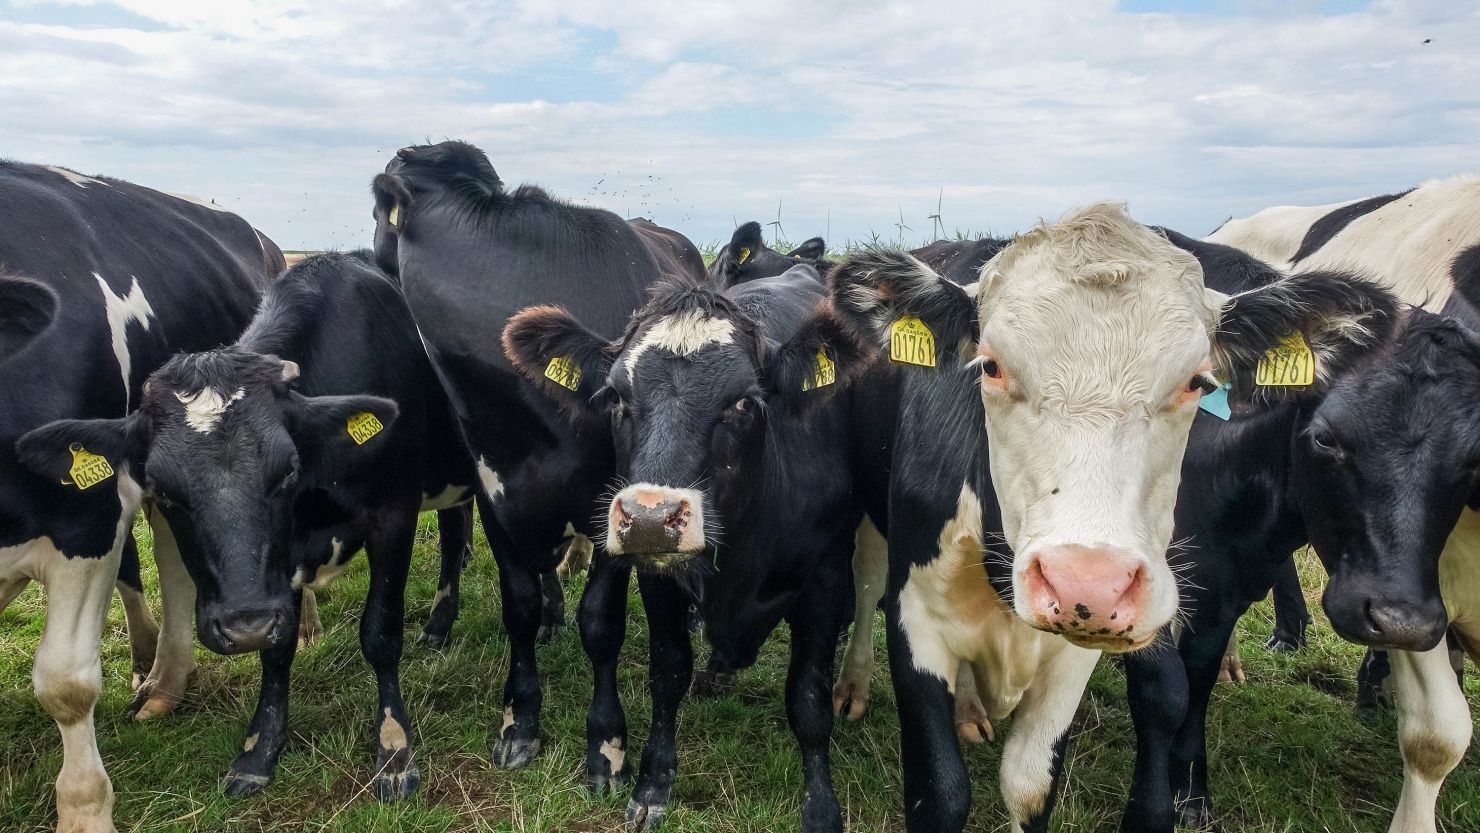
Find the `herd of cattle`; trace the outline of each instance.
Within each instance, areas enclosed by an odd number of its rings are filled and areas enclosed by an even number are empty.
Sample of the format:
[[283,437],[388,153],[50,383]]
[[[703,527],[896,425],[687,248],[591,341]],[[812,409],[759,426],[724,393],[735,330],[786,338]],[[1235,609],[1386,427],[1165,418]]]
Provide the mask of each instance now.
[[[34,660],[34,692],[60,728],[65,752],[55,794],[63,833],[113,832],[113,791],[94,739],[101,631],[115,585],[125,599],[140,719],[169,713],[183,696],[196,638],[218,654],[259,653],[263,678],[256,710],[222,786],[232,796],[268,788],[288,737],[289,672],[296,650],[320,628],[312,596],[364,548],[371,577],[359,637],[378,686],[370,777],[382,801],[418,789],[414,724],[399,687],[405,589],[418,513],[439,512],[442,580],[422,640],[448,640],[477,505],[497,566],[511,661],[491,750],[495,767],[518,768],[540,753],[541,688],[535,650],[565,619],[557,570],[565,559],[591,558],[577,622],[595,681],[587,721],[585,784],[596,793],[630,787],[629,828],[660,826],[677,777],[676,714],[686,692],[724,692],[783,619],[791,631],[785,707],[803,767],[802,830],[844,829],[828,763],[834,714],[856,719],[867,707],[874,611],[882,605],[901,733],[904,817],[911,832],[963,830],[970,797],[959,741],[981,740],[1010,715],[999,785],[1016,830],[1046,831],[1061,780],[1071,719],[1102,652],[1122,654],[1138,748],[1123,831],[1213,825],[1205,735],[1209,694],[1221,672],[1239,674],[1231,639],[1239,615],[1281,583],[1280,645],[1299,645],[1306,617],[1289,555],[1310,543],[1329,572],[1323,606],[1340,636],[1373,649],[1361,672],[1369,698],[1390,674],[1398,712],[1404,784],[1391,831],[1433,833],[1437,793],[1472,737],[1461,658],[1480,652],[1480,417],[1480,177],[1432,181],[1405,193],[1311,208],[1271,208],[1198,239],[1136,223],[1119,203],[1094,203],[1011,239],[936,243],[910,253],[866,250],[832,262],[819,239],[782,255],[748,222],[709,266],[680,233],[503,183],[477,147],[454,141],[402,149],[373,181],[374,252],[315,255],[286,270],[282,252],[240,218],[208,203],[45,165],[0,164],[0,610],[33,579],[47,586],[46,625]],[[616,679],[634,570],[650,632],[651,731],[635,767]],[[132,522],[141,508],[153,530],[164,616],[157,625],[143,599]],[[696,675],[689,626],[696,616],[713,654]],[[836,644],[851,620],[855,631],[835,680]]]

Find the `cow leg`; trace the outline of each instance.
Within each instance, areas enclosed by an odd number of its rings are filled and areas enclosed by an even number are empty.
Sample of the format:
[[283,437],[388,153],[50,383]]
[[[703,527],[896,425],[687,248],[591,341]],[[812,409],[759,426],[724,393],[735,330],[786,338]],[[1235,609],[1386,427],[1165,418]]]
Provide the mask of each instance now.
[[[259,652],[261,675],[258,701],[243,744],[243,750],[232,763],[222,782],[223,793],[230,797],[240,797],[260,791],[272,781],[278,761],[287,741],[288,701],[291,666],[298,647],[297,637],[284,639],[283,644]],[[301,593],[294,593],[294,609],[291,613],[291,621],[300,621]]]
[[1013,722],[1004,745],[1000,776],[1002,793],[1008,810],[1018,830],[1028,833],[1046,833],[1062,776],[1069,729],[1087,683],[1100,655],[1099,651],[1083,649],[1064,641],[1044,649],[1053,653],[1042,662],[1014,714]]
[[1241,658],[1239,654],[1237,630],[1236,629],[1230,633],[1220,665],[1217,681],[1242,683],[1246,681],[1246,676],[1242,667]]
[[460,600],[460,577],[472,555],[473,508],[471,503],[437,512],[440,556],[439,581],[431,612],[417,643],[439,649],[449,641],[453,624],[458,616]]
[[[886,601],[887,645],[900,725],[906,827],[909,833],[956,833],[964,828],[970,808],[970,783],[953,728],[953,697],[948,680],[956,675],[958,663],[932,632],[909,633],[902,623],[898,596]],[[940,657],[940,667],[922,671],[915,658]]]
[[689,597],[671,578],[638,574],[638,582],[647,616],[650,636],[650,685],[652,700],[652,723],[648,741],[644,749],[637,781],[627,808],[627,827],[634,832],[655,830],[661,825],[670,800],[677,769],[676,740],[676,719],[679,706],[690,685],[693,669],[693,651],[687,624]]
[[788,617],[791,636],[791,652],[786,687],[786,704],[789,723],[800,747],[804,777],[804,790],[801,811],[803,833],[843,833],[841,810],[831,780],[829,749],[834,714],[828,699],[833,662],[840,633],[848,614],[846,576],[839,563],[836,568],[822,570]]
[[958,737],[965,742],[977,744],[995,740],[993,727],[989,720],[977,686],[974,670],[969,662],[961,662],[958,671],[955,692],[955,721]]
[[323,637],[324,631],[320,617],[315,592],[310,588],[305,587],[302,591],[300,619],[297,639],[300,650],[316,643]]
[[131,686],[135,691],[141,686],[153,665],[159,638],[159,626],[151,611],[143,591],[141,569],[136,541],[131,532],[126,535],[116,587],[123,605],[129,638],[132,663]]
[[493,764],[504,769],[517,769],[529,763],[540,752],[539,722],[542,694],[536,659],[536,641],[541,618],[542,592],[538,573],[529,569],[515,556],[513,543],[496,518],[491,504],[480,496],[479,511],[498,568],[503,620],[510,644],[510,667],[503,691],[503,721],[491,751]]
[[100,640],[120,562],[123,541],[119,540],[111,552],[101,558],[68,558],[53,550],[41,579],[46,587],[46,620],[33,667],[33,684],[37,699],[58,724],[63,743],[63,763],[56,782],[58,833],[115,833],[111,817],[114,794],[96,744],[93,713],[101,687]]
[[618,692],[617,673],[620,650],[625,638],[627,598],[631,569],[627,562],[619,563],[608,557],[598,557],[592,562],[590,577],[577,612],[581,641],[593,669],[593,695],[587,719],[586,785],[591,792],[601,796],[627,782],[631,768],[627,761],[627,727]]
[[550,644],[560,636],[565,627],[565,605],[562,584],[556,571],[540,574],[541,594],[541,620],[535,642],[540,645]]
[[138,689],[127,711],[138,720],[146,720],[172,712],[183,698],[188,679],[194,668],[194,621],[196,589],[181,559],[175,538],[163,514],[151,507],[146,507],[146,516],[153,532],[154,542],[153,550],[159,576],[163,614],[155,660],[149,673]]
[[1121,823],[1121,833],[1171,833],[1177,820],[1169,773],[1171,747],[1176,733],[1186,718],[1188,693],[1186,672],[1169,629],[1164,627],[1150,647],[1124,656],[1129,707],[1137,738],[1135,766],[1129,797]]
[[712,650],[704,668],[695,674],[691,692],[693,696],[701,698],[716,698],[726,696],[736,688],[738,673],[719,653]]
[[1171,782],[1174,788],[1182,825],[1196,829],[1213,828],[1215,824],[1208,785],[1208,774],[1206,744],[1206,720],[1209,701],[1226,648],[1229,637],[1237,623],[1237,616],[1232,616],[1223,621],[1207,623],[1202,627],[1188,627],[1182,635],[1180,651],[1187,674],[1187,716],[1173,743],[1171,759]]
[[1274,631],[1266,646],[1271,650],[1286,652],[1296,651],[1306,646],[1307,642],[1306,628],[1313,620],[1309,613],[1299,578],[1293,553],[1282,565],[1273,588],[1273,600],[1275,612],[1275,624]]
[[875,612],[886,589],[888,566],[888,547],[887,542],[872,521],[865,518],[857,529],[852,562],[855,606],[852,629],[839,677],[833,688],[833,709],[852,722],[864,716],[869,698],[869,687],[874,665],[874,629]]
[[1472,737],[1472,717],[1463,691],[1457,684],[1447,645],[1442,642],[1426,652],[1389,651],[1396,688],[1399,729],[1399,744],[1403,759],[1403,789],[1388,833],[1432,833],[1436,830],[1435,805],[1443,780],[1463,758]]
[[400,688],[399,669],[403,647],[405,589],[416,533],[417,514],[414,508],[406,512],[381,517],[365,543],[370,569],[370,583],[360,629],[361,651],[376,676],[379,704],[371,728],[377,744],[372,785],[380,801],[393,801],[411,794],[419,787],[420,776],[411,744],[412,725],[407,715]]
[[1386,702],[1385,689],[1391,673],[1391,665],[1387,651],[1368,647],[1358,670],[1355,715],[1360,719],[1370,722],[1379,719],[1383,706],[1391,704]]

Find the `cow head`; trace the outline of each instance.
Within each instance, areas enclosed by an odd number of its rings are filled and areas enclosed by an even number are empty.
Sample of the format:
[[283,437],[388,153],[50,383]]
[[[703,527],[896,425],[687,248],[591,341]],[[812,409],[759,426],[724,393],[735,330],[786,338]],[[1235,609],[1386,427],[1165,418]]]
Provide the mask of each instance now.
[[398,410],[392,401],[372,396],[304,396],[289,388],[299,371],[295,363],[227,347],[216,351],[176,356],[148,378],[139,410],[119,420],[70,420],[49,424],[22,439],[23,458],[40,471],[65,458],[73,444],[128,460],[174,532],[185,564],[197,588],[197,631],[202,642],[213,651],[226,654],[259,650],[297,637],[292,590],[292,545],[296,513],[331,511],[323,486],[352,471],[362,457],[373,452],[374,435],[393,424]]
[[759,222],[750,221],[737,228],[728,244],[722,247],[708,270],[709,278],[722,288],[748,281],[782,274],[799,262],[818,267],[824,260],[826,247],[823,239],[815,236],[784,255],[768,247],[763,241]]
[[513,318],[504,331],[505,351],[515,366],[553,399],[587,417],[600,414],[610,422],[623,487],[610,500],[605,545],[612,554],[629,556],[642,568],[673,570],[695,563],[718,535],[717,504],[732,506],[757,487],[748,474],[772,420],[799,416],[828,400],[860,366],[860,348],[826,311],[822,293],[804,294],[806,305],[798,308],[800,324],[788,332],[767,332],[731,298],[713,288],[676,278],[657,286],[620,341],[611,344],[591,333],[560,308],[530,307]]
[[1446,540],[1467,503],[1476,498],[1476,474],[1480,467],[1480,426],[1471,405],[1480,399],[1480,339],[1455,320],[1416,309],[1409,312],[1383,350],[1336,381],[1295,438],[1292,482],[1314,547],[1330,575],[1322,603],[1336,632],[1346,639],[1371,646],[1418,651],[1432,649],[1443,637],[1449,621],[1440,591],[1439,562]]
[[468,143],[456,140],[448,140],[434,145],[418,145],[401,148],[371,184],[375,203],[371,213],[376,223],[374,250],[377,265],[388,274],[399,278],[399,242],[414,222],[414,217],[434,194],[451,194],[474,202],[483,201],[502,193],[502,183],[483,151]]
[[4,363],[19,353],[50,326],[57,312],[58,302],[56,294],[47,286],[24,278],[10,277],[0,274],[0,363]]
[[[1306,297],[1297,278],[1231,298],[1205,288],[1199,262],[1162,235],[1133,221],[1118,204],[1100,203],[1074,212],[1017,239],[984,265],[975,299],[909,255],[874,252],[848,259],[833,271],[834,302],[839,314],[911,371],[967,373],[962,378],[981,387],[990,469],[1007,543],[1013,551],[1012,600],[1017,615],[1037,628],[1063,634],[1080,645],[1129,651],[1144,646],[1179,610],[1179,592],[1166,558],[1183,453],[1199,399],[1224,377],[1248,383],[1261,356],[1293,331],[1301,330],[1319,358],[1333,356],[1360,337],[1339,297]],[[1285,395],[1262,392],[1259,403]]]

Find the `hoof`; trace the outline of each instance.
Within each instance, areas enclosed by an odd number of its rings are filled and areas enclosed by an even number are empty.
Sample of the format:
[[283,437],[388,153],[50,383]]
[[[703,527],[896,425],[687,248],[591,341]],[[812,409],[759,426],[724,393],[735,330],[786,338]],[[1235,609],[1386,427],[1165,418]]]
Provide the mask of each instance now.
[[434,649],[442,649],[450,642],[450,633],[446,632],[435,632],[424,629],[417,638],[416,644]]
[[868,684],[845,679],[838,682],[833,689],[833,707],[835,713],[851,721],[856,721],[863,717],[866,711],[869,698]]
[[566,628],[564,623],[558,624],[541,624],[536,635],[536,644],[541,646],[551,644],[560,638],[563,634]]
[[1382,721],[1384,714],[1384,709],[1380,703],[1359,703],[1355,706],[1354,715],[1358,720],[1368,724],[1376,724]]
[[1179,816],[1179,826],[1206,833],[1218,833],[1220,828],[1212,813],[1209,803],[1206,799],[1196,799],[1183,802],[1178,806]]
[[983,719],[978,722],[957,722],[956,731],[959,738],[964,742],[972,744],[981,744],[989,742],[995,742],[995,736],[993,728],[989,721]]
[[408,762],[400,772],[380,771],[373,778],[372,785],[377,798],[382,803],[394,802],[410,796],[418,789],[420,782],[419,767],[413,762]]
[[691,692],[695,697],[712,698],[727,696],[735,690],[737,683],[737,674],[733,672],[722,672],[705,669],[697,672],[694,676]]
[[181,701],[180,697],[163,693],[156,693],[153,686],[146,680],[137,690],[133,699],[125,711],[125,715],[141,722],[172,713]]
[[1246,683],[1246,676],[1240,658],[1235,655],[1225,655],[1221,663],[1217,681],[1221,683],[1225,682]]
[[666,814],[666,805],[642,804],[634,798],[628,805],[626,813],[627,825],[627,830],[633,833],[640,833],[660,829]]
[[588,792],[594,796],[605,796],[619,793],[627,787],[630,779],[628,769],[625,768],[614,774],[607,771],[587,772],[586,785]]
[[85,818],[73,816],[59,819],[57,829],[58,833],[118,833],[117,829],[113,823],[111,817],[106,815]]
[[1279,634],[1275,634],[1267,641],[1265,646],[1267,650],[1283,653],[1292,653],[1301,650],[1305,645],[1305,641],[1284,636]]
[[222,792],[229,797],[242,797],[256,793],[264,789],[273,780],[268,776],[245,773],[228,772],[222,781]]
[[492,746],[492,760],[494,765],[501,769],[511,770],[518,769],[527,765],[538,755],[541,749],[541,742],[538,738],[532,739],[501,739]]

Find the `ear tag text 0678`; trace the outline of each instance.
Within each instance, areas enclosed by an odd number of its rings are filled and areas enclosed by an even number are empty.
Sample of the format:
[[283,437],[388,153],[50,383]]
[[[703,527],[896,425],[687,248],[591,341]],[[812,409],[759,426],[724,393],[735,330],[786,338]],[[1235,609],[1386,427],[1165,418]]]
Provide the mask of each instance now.
[[384,430],[384,424],[371,412],[362,412],[349,417],[347,424],[347,431],[352,439],[360,446]]
[[905,315],[890,324],[890,358],[892,362],[929,367],[936,367],[936,347],[933,333],[916,315]]
[[393,227],[398,226],[399,214],[399,202],[393,205],[388,217],[388,223]]
[[1298,329],[1286,336],[1261,357],[1256,367],[1255,384],[1263,386],[1307,386],[1313,384],[1315,377],[1315,356]]
[[115,472],[105,457],[89,452],[78,443],[72,443],[69,447],[73,459],[68,474],[72,482],[62,481],[64,485],[74,485],[79,491],[87,489],[113,476]]
[[802,389],[806,391],[834,384],[836,380],[836,363],[826,355],[825,349],[819,347],[816,357],[813,376],[803,382]]
[[553,381],[557,384],[571,391],[578,390],[581,380],[581,368],[568,356],[560,356],[551,359],[544,372],[545,377]]

